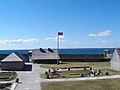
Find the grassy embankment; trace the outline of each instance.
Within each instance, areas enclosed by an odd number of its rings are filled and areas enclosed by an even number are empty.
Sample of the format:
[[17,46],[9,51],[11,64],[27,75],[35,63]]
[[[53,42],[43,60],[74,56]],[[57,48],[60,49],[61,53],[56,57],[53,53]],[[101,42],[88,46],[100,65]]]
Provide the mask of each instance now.
[[[80,67],[89,66],[93,68],[98,72],[99,68],[102,72],[101,75],[98,76],[104,76],[105,74],[105,72],[109,72],[109,75],[115,75],[120,74],[120,72],[115,71],[111,70],[110,69],[110,62],[63,62],[63,64],[58,64],[60,65],[54,64],[41,64],[41,67],[54,68],[63,68],[68,67],[66,68],[71,67]],[[65,70],[67,71],[59,71],[58,74],[61,75],[57,78],[77,78],[81,77],[81,74],[84,74],[86,76],[84,77],[89,77],[89,74],[86,74],[90,72],[90,70],[82,70],[84,69],[72,70],[72,69],[69,71]],[[43,78],[47,78],[46,77],[45,73],[41,75]]]
[[0,81],[8,81],[16,79],[17,75],[17,73],[15,72],[0,72]]
[[[17,73],[15,72],[0,72],[0,81],[6,81],[15,80],[17,76]],[[0,84],[0,90],[10,90],[11,84],[12,83],[9,83],[5,84]]]
[[103,68],[109,68],[110,66],[110,62],[63,62],[63,63],[58,65],[56,64],[42,64],[39,66],[46,68],[58,68],[71,67],[79,67],[86,66],[90,66],[94,68],[102,69]]
[[12,84],[10,83],[6,83],[8,84],[0,84],[0,90],[10,90],[10,88]]
[[[89,75],[90,70],[69,70],[71,71],[66,70],[64,71],[58,71],[57,74],[59,74],[59,77],[54,76],[56,77],[53,78],[77,78],[86,77],[90,77],[90,73]],[[119,74],[120,76],[120,72],[108,69],[101,69],[101,71],[100,75],[97,76],[105,76],[105,73],[108,72],[110,76],[111,75],[118,75]],[[42,78],[46,78],[46,74],[45,76],[44,72],[41,76]],[[97,72],[99,71],[97,70],[96,70]],[[83,75],[83,76],[80,75],[84,74]],[[51,75],[50,74],[50,76],[51,76]]]
[[110,79],[108,80],[100,80],[86,81],[73,81],[69,82],[71,81],[66,82],[68,81],[60,82],[52,82],[50,83],[46,82],[42,83],[42,90],[120,90],[120,85],[119,87],[120,79]]
[[[42,83],[42,90],[120,90],[120,85],[119,87],[120,79],[109,79],[107,80],[101,80],[85,81],[72,81],[56,82],[46,82]],[[44,64],[40,65],[43,67],[52,68],[58,68],[71,67],[75,67],[90,66],[98,70],[99,69],[103,70],[101,71],[103,72],[107,71],[111,74],[109,75],[115,75],[120,74],[120,72],[115,71],[111,70],[110,69],[110,62],[66,62],[63,64],[58,65],[54,64]],[[61,76],[63,75],[67,77],[61,77],[63,78],[69,78],[80,77],[80,75],[77,76],[77,75],[70,76],[71,73],[81,73],[81,71],[79,70],[73,70],[69,71],[64,71],[60,72],[61,74]],[[84,73],[83,70],[82,73]]]

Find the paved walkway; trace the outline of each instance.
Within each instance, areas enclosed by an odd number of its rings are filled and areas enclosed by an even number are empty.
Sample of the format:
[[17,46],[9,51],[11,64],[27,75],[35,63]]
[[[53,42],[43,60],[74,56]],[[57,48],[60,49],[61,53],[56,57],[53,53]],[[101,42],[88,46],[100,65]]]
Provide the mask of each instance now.
[[40,83],[41,85],[41,81],[42,79],[40,77],[40,73],[43,73],[44,71],[44,69],[38,66],[40,65],[36,64],[32,64],[32,71],[17,71],[18,75],[19,81],[20,82],[15,89],[16,90],[41,90],[41,89],[40,85],[41,87]]
[[15,89],[18,84],[19,83],[14,82],[13,84],[12,82],[11,89],[9,90],[15,90]]
[[92,80],[96,80],[107,79],[111,79],[120,78],[120,75],[111,75],[113,76],[108,76],[94,77],[90,77],[80,78],[76,78],[62,79],[47,79],[41,80],[44,82],[53,82],[66,81],[79,81]]

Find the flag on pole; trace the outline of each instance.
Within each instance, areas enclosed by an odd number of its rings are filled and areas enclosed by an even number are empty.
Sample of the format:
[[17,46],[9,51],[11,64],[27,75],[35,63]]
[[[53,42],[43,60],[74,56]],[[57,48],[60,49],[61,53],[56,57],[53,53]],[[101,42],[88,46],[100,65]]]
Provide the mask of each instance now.
[[63,32],[58,32],[58,35],[63,35]]

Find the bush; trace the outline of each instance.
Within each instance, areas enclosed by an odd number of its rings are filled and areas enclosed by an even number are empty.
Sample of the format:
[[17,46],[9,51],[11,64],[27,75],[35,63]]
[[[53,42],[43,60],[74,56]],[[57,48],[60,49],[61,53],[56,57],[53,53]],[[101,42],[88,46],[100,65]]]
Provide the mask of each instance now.
[[84,74],[82,72],[81,77],[84,77]]
[[46,70],[45,75],[48,75],[48,72]]
[[109,75],[109,72],[105,72],[105,75]]
[[46,75],[48,80],[49,78],[50,80],[49,74]]
[[85,66],[84,69],[85,70],[86,70]]
[[68,71],[70,71],[70,68],[68,68]]

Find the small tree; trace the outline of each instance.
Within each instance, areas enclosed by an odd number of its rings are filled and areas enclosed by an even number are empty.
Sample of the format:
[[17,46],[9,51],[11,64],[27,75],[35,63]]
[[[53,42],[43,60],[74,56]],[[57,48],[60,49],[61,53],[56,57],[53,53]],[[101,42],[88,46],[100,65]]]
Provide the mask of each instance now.
[[68,71],[70,71],[70,68],[68,68]]
[[109,72],[105,72],[105,75],[109,75]]

